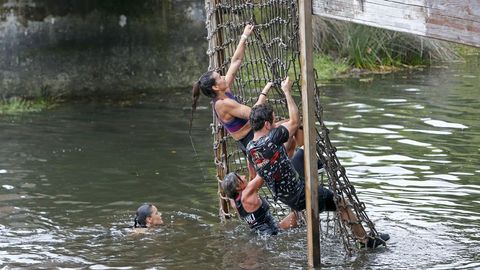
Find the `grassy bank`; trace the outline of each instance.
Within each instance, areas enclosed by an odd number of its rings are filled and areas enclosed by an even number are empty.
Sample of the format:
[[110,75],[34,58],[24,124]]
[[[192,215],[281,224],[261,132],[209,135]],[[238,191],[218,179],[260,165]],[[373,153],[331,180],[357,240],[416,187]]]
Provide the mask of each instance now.
[[330,56],[325,54],[315,53],[314,58],[313,66],[317,73],[319,79],[327,79],[339,77],[344,76],[350,72],[351,68],[345,60],[346,59],[334,59]]
[[393,67],[399,67],[423,65],[429,65],[436,62],[447,62],[461,59],[461,54],[458,50],[459,46],[452,43],[430,39],[414,35],[381,29],[362,25],[332,20],[328,20],[315,17],[314,24],[314,47],[317,53],[329,56],[333,59],[342,59],[343,62],[352,68],[371,70],[391,69]]
[[480,55],[480,48],[473,47],[464,45],[455,45],[455,49],[458,53],[459,55],[463,57],[478,56]]
[[12,98],[0,100],[0,115],[8,115],[26,113],[33,112],[37,112],[55,107],[59,101],[56,101],[43,98],[32,98],[12,97]]
[[7,97],[0,98],[0,115],[11,115],[24,113],[37,112],[55,107],[63,100],[58,96],[53,96],[47,87],[41,87],[39,92],[39,96],[35,97],[30,97],[14,96],[6,98]]

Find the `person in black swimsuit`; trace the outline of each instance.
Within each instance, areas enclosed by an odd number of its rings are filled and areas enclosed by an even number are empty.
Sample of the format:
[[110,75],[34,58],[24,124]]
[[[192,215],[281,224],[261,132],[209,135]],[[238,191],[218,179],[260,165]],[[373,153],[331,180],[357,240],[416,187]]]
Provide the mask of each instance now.
[[275,221],[270,212],[268,202],[263,198],[258,195],[258,190],[263,184],[263,180],[257,177],[255,181],[246,182],[245,176],[241,176],[236,173],[232,172],[227,174],[222,182],[222,187],[226,195],[230,199],[232,206],[236,208],[240,216],[249,226],[253,232],[262,235],[276,235],[281,228],[283,230],[297,226],[296,215],[293,211],[279,223]]
[[[298,171],[294,167],[286,152],[284,144],[295,132],[299,124],[299,118],[298,109],[290,93],[292,83],[288,77],[282,83],[282,89],[285,95],[287,103],[289,115],[289,119],[277,127],[274,126],[275,116],[272,107],[268,104],[262,104],[253,107],[250,117],[250,123],[254,132],[254,136],[251,142],[247,146],[247,151],[249,162],[253,165],[256,172],[256,176],[252,181],[265,182],[276,198],[298,212],[306,209],[305,195],[305,181],[303,175],[299,175]],[[341,201],[338,202],[338,209],[334,199],[334,194],[329,190],[323,187],[319,186],[318,193],[318,206],[320,212],[327,211],[334,211],[338,210],[343,221],[347,222],[356,238],[360,246],[375,247],[384,243],[390,238],[388,234],[381,234],[376,238],[368,237],[363,225],[359,223],[351,208],[347,206],[349,202]],[[294,155],[294,160],[296,155],[303,155],[303,151],[297,151]]]

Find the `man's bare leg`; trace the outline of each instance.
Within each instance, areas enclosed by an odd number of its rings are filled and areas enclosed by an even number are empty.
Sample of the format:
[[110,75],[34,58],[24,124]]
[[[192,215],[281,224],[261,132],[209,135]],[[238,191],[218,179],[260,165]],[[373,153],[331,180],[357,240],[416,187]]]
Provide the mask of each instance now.
[[292,211],[286,217],[281,220],[279,224],[279,228],[286,230],[291,228],[298,227],[297,216],[297,214],[296,213]]
[[367,234],[363,226],[359,221],[357,217],[350,206],[346,204],[344,199],[340,199],[338,203],[337,204],[337,210],[338,210],[342,220],[345,223],[349,226],[354,236],[358,241],[363,243],[366,244],[368,240]]

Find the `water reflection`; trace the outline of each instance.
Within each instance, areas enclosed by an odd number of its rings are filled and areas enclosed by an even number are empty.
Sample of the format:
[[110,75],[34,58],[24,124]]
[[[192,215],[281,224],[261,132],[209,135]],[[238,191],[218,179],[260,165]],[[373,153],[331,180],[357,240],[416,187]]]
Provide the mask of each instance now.
[[[338,154],[348,169],[350,180],[355,183],[367,205],[375,205],[373,211],[377,214],[388,216],[397,226],[391,228],[395,234],[400,233],[399,228],[403,227],[411,232],[393,236],[394,241],[389,248],[394,252],[404,252],[406,257],[416,253],[430,263],[410,262],[405,257],[401,262],[414,267],[427,266],[442,269],[462,266],[461,260],[465,261],[464,267],[473,267],[478,265],[478,255],[479,224],[478,197],[480,186],[475,176],[478,172],[479,158],[478,148],[480,125],[472,120],[478,112],[479,98],[472,96],[473,88],[464,86],[478,84],[478,76],[463,77],[464,83],[459,85],[445,79],[455,69],[440,72],[445,84],[427,83],[429,79],[420,74],[410,74],[408,79],[396,80],[396,84],[391,86],[385,85],[394,80],[395,75],[388,75],[375,82],[359,96],[352,97],[349,88],[358,88],[357,82],[347,82],[347,87],[330,87],[325,93],[328,111],[335,112],[325,117],[334,123],[330,126],[337,141]],[[421,87],[412,87],[408,84],[423,79]],[[404,93],[415,94],[410,97]],[[468,79],[475,80],[467,84]],[[384,222],[377,222],[380,227]]]
[[[0,119],[0,266],[16,268],[61,268],[126,269],[141,268],[174,269],[196,268],[201,269],[304,269],[306,265],[305,228],[296,229],[269,239],[249,235],[247,228],[236,219],[224,224],[218,222],[217,195],[211,151],[212,141],[209,125],[211,114],[208,109],[199,112],[194,122],[193,141],[198,156],[194,153],[187,129],[189,112],[181,108],[189,102],[178,97],[188,94],[178,93],[169,97],[140,102],[131,106],[73,105],[38,114]],[[339,157],[347,169],[349,178],[356,186],[360,199],[366,203],[368,215],[382,232],[388,232],[392,238],[387,248],[345,257],[339,238],[326,235],[322,240],[322,264],[325,269],[358,269],[427,268],[442,269],[479,267],[480,241],[480,185],[476,176],[479,172],[480,128],[478,120],[479,99],[475,87],[480,81],[477,75],[460,76],[465,70],[454,67],[450,69],[376,76],[368,86],[353,79],[324,87],[325,116]],[[143,202],[152,202],[159,208],[167,225],[145,234],[132,234],[134,210]]]

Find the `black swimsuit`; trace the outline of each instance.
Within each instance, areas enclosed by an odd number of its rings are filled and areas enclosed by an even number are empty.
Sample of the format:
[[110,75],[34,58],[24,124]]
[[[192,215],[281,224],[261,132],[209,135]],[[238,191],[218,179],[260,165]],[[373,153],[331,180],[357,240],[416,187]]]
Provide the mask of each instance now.
[[248,225],[249,225],[253,232],[260,234],[275,235],[278,233],[278,227],[269,210],[269,205],[267,201],[263,198],[261,198],[262,204],[256,211],[252,213],[248,213],[243,207],[241,200],[241,193],[235,200],[235,204],[241,218],[246,221]]

